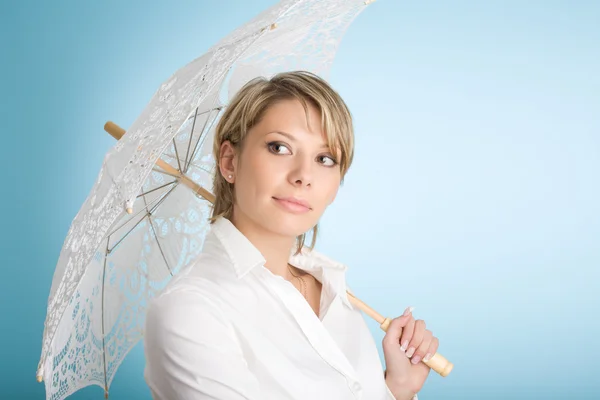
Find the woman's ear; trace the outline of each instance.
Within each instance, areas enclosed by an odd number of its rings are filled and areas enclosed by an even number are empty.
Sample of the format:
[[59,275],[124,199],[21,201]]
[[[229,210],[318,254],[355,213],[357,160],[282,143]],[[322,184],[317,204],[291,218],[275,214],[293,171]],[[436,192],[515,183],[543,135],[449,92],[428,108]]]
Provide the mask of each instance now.
[[223,176],[229,183],[233,183],[235,179],[236,153],[235,149],[228,139],[221,144],[219,158],[219,167],[220,171]]

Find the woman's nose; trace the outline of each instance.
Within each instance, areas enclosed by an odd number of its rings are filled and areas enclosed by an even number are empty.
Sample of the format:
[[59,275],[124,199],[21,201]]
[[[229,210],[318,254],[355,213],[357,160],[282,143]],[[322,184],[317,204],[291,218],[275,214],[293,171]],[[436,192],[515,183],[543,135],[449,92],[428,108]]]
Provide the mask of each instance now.
[[313,178],[313,174],[312,170],[313,166],[311,160],[307,160],[306,158],[301,158],[299,157],[293,169],[290,174],[290,179],[293,184],[301,186],[311,186]]

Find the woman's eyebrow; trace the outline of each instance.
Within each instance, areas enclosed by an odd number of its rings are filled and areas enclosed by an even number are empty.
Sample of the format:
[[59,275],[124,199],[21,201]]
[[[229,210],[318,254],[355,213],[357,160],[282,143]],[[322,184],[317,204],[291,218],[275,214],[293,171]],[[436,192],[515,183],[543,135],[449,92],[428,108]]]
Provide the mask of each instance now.
[[[294,136],[286,132],[280,131],[273,131],[268,133],[275,133],[280,134],[286,137],[291,140],[291,141],[296,142],[297,140]],[[329,145],[328,147],[327,143],[323,143],[321,147],[321,148],[325,149],[329,149]]]

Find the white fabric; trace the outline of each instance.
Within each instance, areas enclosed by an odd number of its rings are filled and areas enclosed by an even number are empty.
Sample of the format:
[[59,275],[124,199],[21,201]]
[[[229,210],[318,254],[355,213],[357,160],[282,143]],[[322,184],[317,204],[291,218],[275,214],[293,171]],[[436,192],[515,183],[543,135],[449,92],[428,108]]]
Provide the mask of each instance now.
[[322,284],[320,313],[318,317],[301,294],[291,283],[264,267],[265,260],[261,254],[231,222],[220,217],[211,227],[207,235],[203,252],[194,263],[171,280],[165,290],[151,301],[147,315],[144,340],[146,360],[144,376],[155,400],[203,400],[207,399],[240,400],[319,400],[394,400],[385,382],[381,362],[372,336],[360,311],[352,306],[346,295],[345,266],[307,248],[299,255],[290,254],[290,264],[314,275]]

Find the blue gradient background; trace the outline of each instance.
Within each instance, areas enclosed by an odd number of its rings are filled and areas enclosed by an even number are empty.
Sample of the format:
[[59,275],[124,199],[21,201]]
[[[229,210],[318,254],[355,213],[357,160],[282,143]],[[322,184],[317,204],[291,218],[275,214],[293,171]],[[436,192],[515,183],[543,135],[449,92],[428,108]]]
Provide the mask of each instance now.
[[[367,8],[351,26],[341,45],[329,79],[349,104],[356,120],[357,157],[337,200],[323,219],[318,249],[350,265],[348,281],[355,293],[379,312],[393,318],[410,305],[441,340],[440,352],[455,363],[455,370],[447,379],[432,374],[421,393],[421,399],[599,399],[597,370],[600,303],[600,2],[588,1],[424,1],[418,2],[379,0]],[[45,389],[35,381],[47,301],[54,268],[69,225],[94,184],[105,153],[115,142],[101,127],[109,119],[127,128],[142,110],[161,82],[228,33],[275,1],[183,1],[158,2],[112,1],[4,2],[0,5],[2,60],[2,170],[6,177],[1,198],[3,209],[0,353],[0,398],[5,399],[42,399]],[[112,399],[149,399],[149,392],[143,380],[143,348],[138,344],[121,366],[111,388]],[[94,385],[77,392],[72,399],[102,399],[104,390]],[[380,353],[383,332],[369,320]]]

